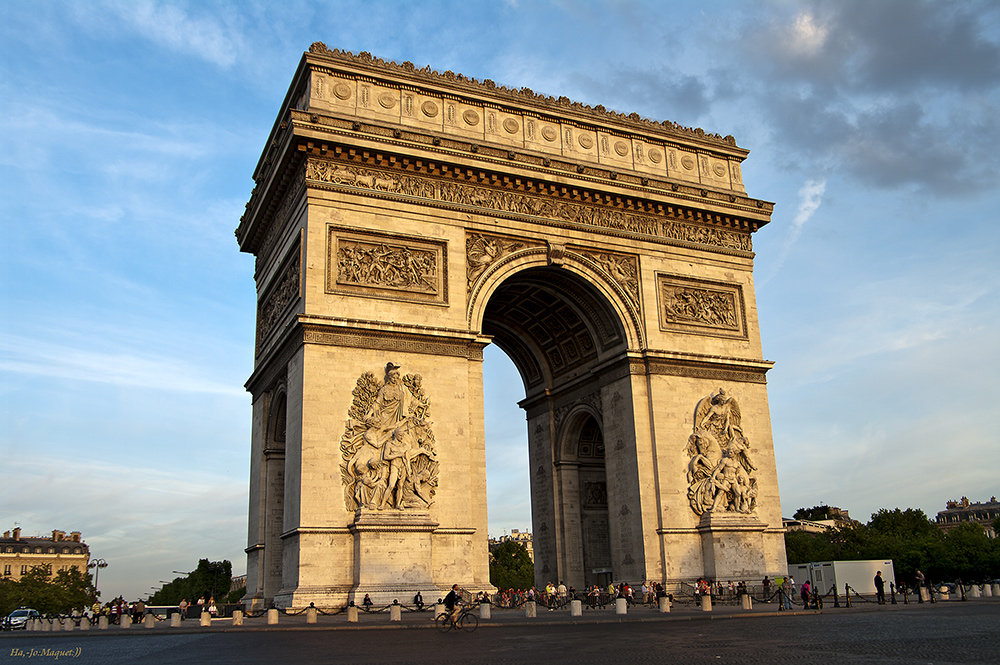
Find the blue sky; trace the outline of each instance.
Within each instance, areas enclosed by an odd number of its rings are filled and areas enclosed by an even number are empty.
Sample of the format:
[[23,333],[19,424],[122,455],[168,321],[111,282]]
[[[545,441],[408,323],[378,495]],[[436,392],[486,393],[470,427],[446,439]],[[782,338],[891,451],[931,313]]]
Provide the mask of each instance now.
[[[302,52],[314,41],[553,95],[735,136],[751,153],[742,170],[749,194],[777,202],[772,222],[755,235],[757,297],[765,358],[777,362],[768,378],[783,514],[820,503],[838,505],[863,521],[878,508],[915,507],[933,516],[952,497],[983,501],[1000,492],[1000,283],[1000,2],[633,2],[516,1],[502,2],[73,2],[5,0],[0,9],[0,526],[37,532],[81,530],[94,555],[112,563],[100,576],[103,595],[139,596],[205,557],[230,560],[244,572],[251,402],[242,387],[252,368],[255,307],[252,257],[239,253],[233,234],[252,187],[252,172]],[[530,529],[522,390],[514,368],[500,352],[486,354],[490,530]]]

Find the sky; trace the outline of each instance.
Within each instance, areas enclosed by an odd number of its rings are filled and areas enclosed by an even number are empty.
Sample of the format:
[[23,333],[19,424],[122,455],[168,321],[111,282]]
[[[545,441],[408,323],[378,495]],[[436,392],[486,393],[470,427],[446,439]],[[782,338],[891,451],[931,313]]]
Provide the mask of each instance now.
[[[93,555],[109,562],[99,578],[103,598],[143,596],[204,558],[232,560],[235,573],[245,573],[251,401],[243,386],[252,371],[255,312],[253,257],[239,252],[233,234],[253,186],[252,173],[299,60],[312,42],[478,78],[735,137],[750,153],[742,168],[748,194],[777,203],[771,223],[754,235],[756,290],[764,357],[776,363],[768,375],[768,393],[783,515],[818,504],[837,505],[864,522],[879,508],[919,508],[932,517],[950,499],[990,500],[1000,484],[1000,268],[1000,2],[903,0],[642,2],[636,1],[212,2],[3,0],[0,14],[0,528],[22,527],[26,535],[80,530]],[[531,527],[521,380],[504,353],[489,348],[485,357],[490,534]]]

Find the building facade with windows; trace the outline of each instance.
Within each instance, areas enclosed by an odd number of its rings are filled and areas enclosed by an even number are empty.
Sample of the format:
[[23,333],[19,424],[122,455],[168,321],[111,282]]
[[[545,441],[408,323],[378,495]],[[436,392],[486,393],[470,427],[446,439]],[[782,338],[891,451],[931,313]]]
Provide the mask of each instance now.
[[989,538],[996,538],[996,531],[993,522],[1000,517],[1000,503],[994,495],[988,502],[970,502],[968,498],[964,496],[959,501],[951,500],[946,502],[946,509],[937,513],[936,522],[939,527],[946,532],[966,522],[974,522],[983,526]]
[[50,537],[26,537],[22,535],[21,528],[17,527],[10,531],[6,531],[0,539],[0,574],[6,579],[17,581],[36,566],[45,566],[50,575],[55,575],[61,570],[76,568],[82,573],[86,573],[89,560],[89,547],[82,541],[81,532],[72,532],[67,535],[64,531],[54,530]]

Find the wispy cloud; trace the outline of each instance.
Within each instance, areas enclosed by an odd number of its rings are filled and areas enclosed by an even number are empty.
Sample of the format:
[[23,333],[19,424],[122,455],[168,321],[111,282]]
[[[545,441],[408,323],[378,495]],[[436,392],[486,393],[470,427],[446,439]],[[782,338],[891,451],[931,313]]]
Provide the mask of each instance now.
[[140,354],[124,350],[116,353],[103,353],[92,350],[92,346],[74,347],[9,335],[0,335],[0,371],[13,373],[119,385],[159,389],[173,391],[219,394],[245,398],[245,391],[239,386],[217,382],[203,376],[201,371],[176,358]]
[[779,271],[786,261],[799,238],[805,225],[819,208],[826,190],[826,179],[821,180],[809,180],[798,191],[799,201],[796,213],[792,221],[780,253],[767,276],[760,281],[761,285],[765,284]]
[[177,52],[193,56],[225,68],[232,66],[236,61],[243,44],[243,38],[233,19],[238,15],[237,11],[204,13],[199,15],[180,6],[146,0],[128,0],[124,2],[109,3],[109,8],[116,13],[129,25],[146,39]]

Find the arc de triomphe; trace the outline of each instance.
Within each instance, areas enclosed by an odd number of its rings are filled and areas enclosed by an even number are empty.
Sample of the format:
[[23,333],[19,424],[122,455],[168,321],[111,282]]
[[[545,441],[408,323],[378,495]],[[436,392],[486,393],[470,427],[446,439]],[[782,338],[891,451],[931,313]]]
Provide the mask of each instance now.
[[255,606],[338,606],[370,594],[375,602],[408,601],[417,589],[434,599],[455,582],[470,590],[489,589],[482,358],[483,348],[493,342],[513,360],[524,382],[536,581],[562,580],[577,587],[612,580],[678,582],[700,577],[749,580],[786,571],[772,439],[755,300],[751,234],[769,221],[773,205],[746,195],[740,167],[748,152],[725,137],[462,77],[330,49],[317,42],[302,59],[253,176],[256,184],[236,233],[241,251],[253,253],[258,298],[255,367],[247,385],[253,401],[247,596]]

